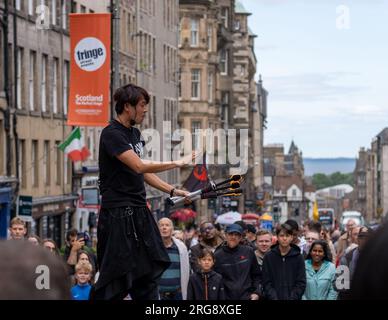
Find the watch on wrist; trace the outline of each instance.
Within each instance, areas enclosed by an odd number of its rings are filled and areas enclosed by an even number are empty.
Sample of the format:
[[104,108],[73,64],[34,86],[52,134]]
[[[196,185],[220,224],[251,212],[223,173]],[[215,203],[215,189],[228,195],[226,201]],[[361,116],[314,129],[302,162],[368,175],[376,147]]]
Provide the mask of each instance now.
[[176,188],[173,188],[170,192],[170,197],[173,197],[175,192]]

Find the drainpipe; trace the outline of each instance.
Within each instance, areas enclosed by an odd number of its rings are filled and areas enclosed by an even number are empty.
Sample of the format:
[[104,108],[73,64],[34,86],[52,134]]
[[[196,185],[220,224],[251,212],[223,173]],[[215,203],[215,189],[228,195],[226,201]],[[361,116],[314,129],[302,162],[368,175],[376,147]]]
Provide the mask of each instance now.
[[15,188],[15,196],[18,195],[20,185],[20,181],[19,176],[20,176],[19,167],[19,142],[17,130],[17,116],[16,111],[18,107],[17,95],[18,89],[17,76],[18,72],[18,68],[17,53],[18,53],[17,46],[17,23],[16,4],[16,0],[13,1],[14,6],[13,17],[13,39],[14,49],[13,47],[14,61],[14,106],[15,111],[13,114],[13,134],[14,138],[15,156],[15,166],[16,178],[17,182]]
[[6,176],[11,177],[12,171],[11,162],[12,158],[10,126],[10,120],[11,106],[10,95],[9,72],[9,63],[8,40],[8,32],[9,28],[8,25],[8,21],[9,7],[8,9],[9,2],[8,0],[4,0],[3,22],[2,20],[3,27],[4,45],[3,44],[4,56],[4,87],[6,102],[6,109],[1,109],[4,115],[4,127],[6,138]]

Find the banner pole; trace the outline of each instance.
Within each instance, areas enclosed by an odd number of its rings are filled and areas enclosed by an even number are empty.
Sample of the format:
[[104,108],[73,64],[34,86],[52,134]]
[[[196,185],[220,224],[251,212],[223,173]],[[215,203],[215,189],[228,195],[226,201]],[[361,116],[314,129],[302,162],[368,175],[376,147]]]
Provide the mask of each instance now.
[[[115,0],[111,1],[113,5],[112,7],[113,11],[112,13],[113,29],[113,42],[112,40],[113,48],[112,46],[113,52],[113,65],[112,63],[113,69],[113,83],[111,87],[112,90],[111,95],[113,97],[114,92],[120,85],[119,69],[120,59],[119,53],[120,39],[120,0]],[[111,113],[110,118],[113,119],[115,115],[114,107],[114,103],[113,99],[112,99],[111,108]]]

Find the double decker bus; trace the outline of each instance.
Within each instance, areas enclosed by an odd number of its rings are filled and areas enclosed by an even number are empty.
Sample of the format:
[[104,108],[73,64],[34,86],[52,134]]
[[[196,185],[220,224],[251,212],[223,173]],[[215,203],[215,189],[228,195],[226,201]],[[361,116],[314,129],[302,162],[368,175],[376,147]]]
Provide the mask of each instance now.
[[334,209],[330,208],[319,208],[318,211],[318,220],[325,229],[332,230],[335,228],[335,215]]

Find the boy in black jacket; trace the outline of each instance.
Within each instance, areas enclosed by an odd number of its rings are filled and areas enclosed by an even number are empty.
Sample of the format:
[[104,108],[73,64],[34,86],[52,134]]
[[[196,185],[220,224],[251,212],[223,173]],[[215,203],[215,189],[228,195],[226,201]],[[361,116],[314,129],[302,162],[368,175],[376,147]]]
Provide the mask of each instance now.
[[265,254],[263,262],[263,284],[265,297],[270,300],[301,300],[303,294],[306,286],[306,275],[304,258],[303,257],[298,246],[291,243],[293,239],[293,229],[285,222],[276,232],[278,240],[278,244],[272,246],[270,251]]
[[221,275],[212,270],[215,261],[213,252],[208,249],[203,249],[200,253],[198,259],[198,265],[200,268],[200,270],[191,275],[189,280],[187,294],[187,300],[225,300],[224,289]]

